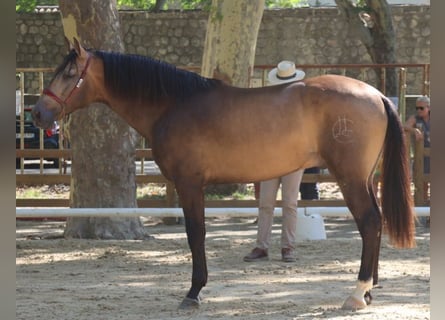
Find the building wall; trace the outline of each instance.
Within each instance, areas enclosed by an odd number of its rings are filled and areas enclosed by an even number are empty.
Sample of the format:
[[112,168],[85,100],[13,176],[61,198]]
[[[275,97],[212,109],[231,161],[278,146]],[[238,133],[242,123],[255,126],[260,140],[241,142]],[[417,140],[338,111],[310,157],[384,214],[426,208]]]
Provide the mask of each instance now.
[[[284,59],[295,60],[297,64],[344,64],[371,63],[370,58],[361,42],[353,36],[353,30],[350,31],[336,7],[327,8],[310,8],[265,10],[258,37],[255,62],[256,65],[272,64]],[[207,12],[199,11],[172,11],[156,13],[120,11],[120,16],[123,35],[127,52],[151,56],[181,66],[200,65],[204,43],[207,20]],[[51,13],[16,14],[16,67],[56,67],[66,53],[64,37],[59,12]],[[397,41],[396,52],[398,63],[430,63],[430,6],[392,6]],[[419,77],[415,72],[411,77]]]

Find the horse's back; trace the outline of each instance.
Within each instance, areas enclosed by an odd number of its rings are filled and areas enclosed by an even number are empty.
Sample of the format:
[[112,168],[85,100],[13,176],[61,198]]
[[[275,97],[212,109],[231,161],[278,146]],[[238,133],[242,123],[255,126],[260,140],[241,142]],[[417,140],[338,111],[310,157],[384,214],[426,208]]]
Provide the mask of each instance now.
[[382,146],[386,123],[381,95],[378,91],[362,82],[345,77],[325,75],[289,84],[252,89],[243,89],[226,86],[201,97],[197,97],[189,104],[179,108],[165,120],[169,130],[169,137],[162,142],[163,154],[175,149],[175,154],[161,155],[166,158],[177,157],[183,164],[183,168],[174,168],[174,170],[191,170],[205,181],[214,182],[248,181],[261,180],[280,175],[305,167],[328,165],[349,154],[354,158],[361,152],[373,159],[377,149],[377,154]]

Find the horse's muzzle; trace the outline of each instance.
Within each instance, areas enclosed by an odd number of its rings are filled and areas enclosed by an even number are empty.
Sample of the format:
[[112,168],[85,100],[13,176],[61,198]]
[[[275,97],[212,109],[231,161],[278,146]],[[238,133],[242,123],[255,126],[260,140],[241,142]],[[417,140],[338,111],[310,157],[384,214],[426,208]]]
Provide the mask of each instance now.
[[45,129],[51,128],[55,120],[55,117],[52,111],[48,110],[45,105],[41,102],[40,98],[33,108],[31,112],[33,121],[36,126]]

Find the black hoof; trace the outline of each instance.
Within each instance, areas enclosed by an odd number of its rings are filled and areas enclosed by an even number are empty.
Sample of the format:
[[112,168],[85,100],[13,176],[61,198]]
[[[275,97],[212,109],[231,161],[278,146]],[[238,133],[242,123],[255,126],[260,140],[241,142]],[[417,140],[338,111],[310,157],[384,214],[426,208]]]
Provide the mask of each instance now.
[[190,309],[195,309],[200,307],[201,301],[199,295],[197,299],[195,299],[187,297],[183,299],[182,303],[180,304],[179,309],[185,310]]

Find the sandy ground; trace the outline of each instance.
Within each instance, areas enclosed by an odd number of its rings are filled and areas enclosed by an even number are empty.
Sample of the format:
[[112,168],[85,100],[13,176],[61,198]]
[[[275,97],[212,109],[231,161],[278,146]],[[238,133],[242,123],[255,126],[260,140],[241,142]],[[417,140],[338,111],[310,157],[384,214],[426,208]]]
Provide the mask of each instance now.
[[385,236],[382,244],[379,273],[381,287],[373,290],[373,303],[365,309],[356,312],[340,310],[342,303],[355,287],[361,252],[361,240],[351,219],[324,219],[328,240],[300,242],[298,246],[298,258],[296,263],[281,263],[279,245],[280,219],[276,218],[273,231],[273,244],[270,250],[271,260],[263,262],[247,263],[241,259],[254,247],[256,231],[252,218],[216,218],[207,220],[207,250],[209,281],[202,293],[204,299],[200,308],[194,311],[185,311],[176,309],[190,286],[191,258],[183,225],[163,225],[159,219],[145,219],[145,225],[155,239],[142,241],[65,240],[57,237],[63,232],[64,222],[17,221],[16,290],[16,309],[17,319],[67,320],[72,319],[112,320],[121,319],[279,319],[430,319],[429,295],[430,283],[429,229],[420,225],[417,229],[417,248],[406,250],[392,249]]

